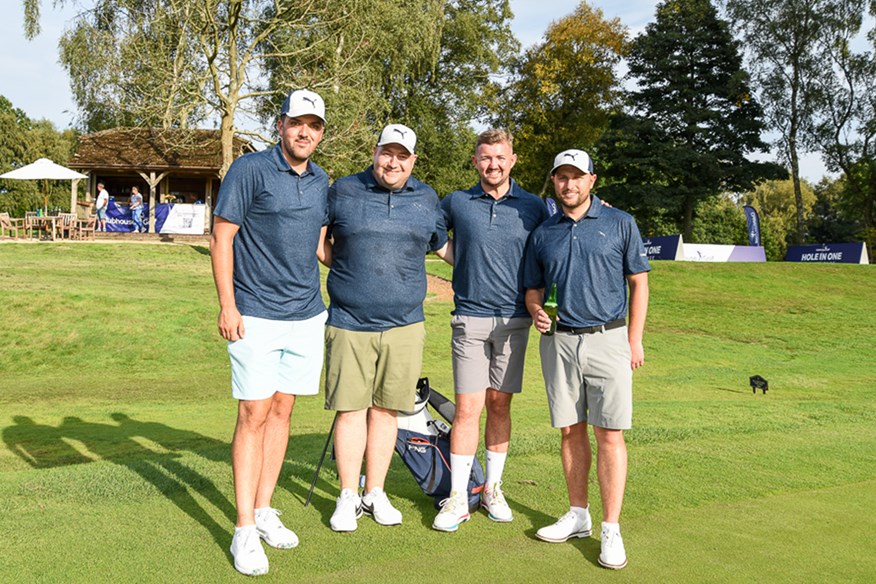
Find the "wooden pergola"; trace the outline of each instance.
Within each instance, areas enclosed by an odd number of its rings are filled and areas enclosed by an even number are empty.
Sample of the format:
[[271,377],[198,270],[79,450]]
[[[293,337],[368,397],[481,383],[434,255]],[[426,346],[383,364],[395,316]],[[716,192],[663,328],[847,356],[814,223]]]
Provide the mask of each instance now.
[[[162,197],[179,194],[182,188],[186,192],[180,195],[205,203],[208,212],[206,224],[209,232],[214,196],[218,189],[222,162],[219,130],[136,128],[115,128],[81,136],[79,145],[68,166],[89,176],[85,201],[90,202],[96,198],[96,186],[98,182],[121,184],[129,182],[145,184],[148,190],[149,212],[149,230],[153,231],[155,207]],[[254,149],[249,141],[235,137],[233,146],[235,158]],[[77,201],[74,193],[71,206],[75,212]]]

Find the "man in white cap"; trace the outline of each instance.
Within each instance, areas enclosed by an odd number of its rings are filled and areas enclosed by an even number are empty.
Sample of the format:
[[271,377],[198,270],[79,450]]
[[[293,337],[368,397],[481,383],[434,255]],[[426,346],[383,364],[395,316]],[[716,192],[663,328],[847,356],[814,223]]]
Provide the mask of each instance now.
[[287,447],[291,414],[296,395],[317,395],[323,360],[324,325],[327,314],[321,296],[317,253],[322,257],[326,229],[328,176],[309,159],[322,138],[325,127],[325,106],[321,97],[310,90],[292,91],[283,104],[277,124],[280,141],[273,149],[245,155],[232,163],[219,189],[211,247],[212,266],[220,305],[218,332],[227,340],[232,372],[232,395],[239,401],[237,422],[232,442],[232,461],[238,521],[231,547],[235,568],[248,576],[267,573],[269,565],[260,538],[274,548],[294,548],[299,538],[279,520],[280,512],[270,506]]
[[[426,293],[425,253],[435,251],[443,257],[447,251],[447,235],[437,195],[432,188],[410,176],[417,157],[415,131],[399,123],[385,126],[373,151],[373,165],[365,171],[338,179],[329,190],[329,226],[332,239],[331,268],[327,282],[330,303],[326,334],[326,409],[336,411],[335,450],[341,490],[329,525],[336,532],[356,531],[358,518],[365,511],[381,525],[398,525],[403,516],[390,502],[383,488],[397,436],[396,412],[413,409],[417,381],[420,376],[425,335],[423,303]],[[364,455],[366,465],[364,494],[356,493]]]
[[627,452],[622,432],[632,426],[632,371],[644,365],[643,334],[648,302],[648,273],[650,267],[635,220],[625,212],[605,206],[590,192],[596,180],[591,157],[582,150],[566,150],[557,155],[550,175],[562,212],[551,216],[533,232],[526,250],[523,275],[527,308],[538,331],[549,334],[552,322],[543,308],[546,290],[556,286],[558,311],[556,333],[541,336],[540,353],[552,424],[561,430],[561,454],[571,509],[552,525],[538,529],[537,538],[554,543],[590,536],[592,528],[588,497],[588,478],[592,460],[587,424],[592,426],[597,445],[597,468],[603,512],[599,564],[612,570],[625,567],[627,560],[619,525],[627,472]]

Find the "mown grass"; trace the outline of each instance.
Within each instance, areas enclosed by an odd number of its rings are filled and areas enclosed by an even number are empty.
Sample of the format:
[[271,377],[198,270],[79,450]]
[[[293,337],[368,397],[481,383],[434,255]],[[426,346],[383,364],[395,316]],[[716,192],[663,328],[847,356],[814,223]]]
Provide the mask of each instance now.
[[[651,277],[651,305],[646,336],[646,367],[636,373],[634,429],[628,433],[630,471],[622,524],[631,565],[615,574],[596,566],[599,543],[596,537],[553,546],[536,541],[533,532],[567,509],[556,430],[550,429],[538,362],[536,334],[531,337],[524,393],[514,400],[514,436],[504,484],[516,518],[512,524],[496,524],[479,515],[453,535],[430,530],[434,510],[398,461],[390,471],[388,490],[406,519],[400,528],[383,528],[364,518],[355,534],[334,534],[327,526],[338,490],[331,462],[324,470],[309,509],[301,508],[331,420],[320,398],[301,399],[296,406],[290,447],[274,503],[303,540],[296,551],[268,550],[272,572],[263,581],[302,582],[410,582],[414,580],[541,582],[581,580],[648,582],[869,582],[876,578],[876,407],[876,371],[870,355],[876,336],[876,272],[869,266],[771,264],[700,264],[656,262]],[[227,551],[235,518],[228,448],[235,417],[225,345],[215,332],[216,303],[205,249],[186,245],[0,244],[0,320],[7,329],[0,350],[0,530],[4,534],[1,582],[221,582],[238,580]],[[438,390],[450,391],[449,303],[430,299],[426,303],[428,337],[424,370]],[[770,380],[769,393],[752,395],[747,378],[756,372]],[[444,278],[451,274],[440,263],[430,262],[427,269]],[[593,497],[594,519],[600,519],[598,496]]]

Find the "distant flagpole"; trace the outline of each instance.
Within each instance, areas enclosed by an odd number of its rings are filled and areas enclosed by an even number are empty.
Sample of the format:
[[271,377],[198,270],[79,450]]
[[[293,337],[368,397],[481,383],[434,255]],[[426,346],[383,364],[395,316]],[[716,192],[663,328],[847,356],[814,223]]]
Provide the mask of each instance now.
[[761,246],[761,235],[759,219],[757,211],[752,206],[743,206],[746,217],[748,230],[749,246]]

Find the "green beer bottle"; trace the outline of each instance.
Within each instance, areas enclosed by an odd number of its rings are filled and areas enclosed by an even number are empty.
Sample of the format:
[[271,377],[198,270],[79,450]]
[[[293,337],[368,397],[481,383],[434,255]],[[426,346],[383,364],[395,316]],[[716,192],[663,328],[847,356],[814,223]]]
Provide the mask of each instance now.
[[543,310],[550,316],[552,322],[550,329],[543,334],[552,335],[556,332],[558,310],[557,299],[557,286],[554,282],[551,287],[549,295],[543,306]]

